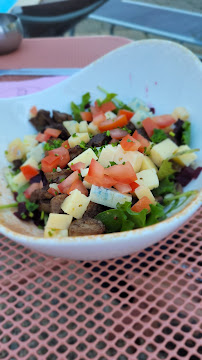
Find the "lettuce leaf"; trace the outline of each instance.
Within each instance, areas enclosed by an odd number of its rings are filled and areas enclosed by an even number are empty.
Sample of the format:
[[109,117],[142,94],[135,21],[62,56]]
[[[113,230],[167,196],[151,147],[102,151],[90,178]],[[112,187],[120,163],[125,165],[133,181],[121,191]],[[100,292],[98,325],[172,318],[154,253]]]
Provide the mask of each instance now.
[[154,132],[152,136],[151,135],[151,139],[153,143],[157,144],[161,142],[167,138],[167,136],[165,132],[161,129],[154,129]]
[[182,139],[182,144],[188,145],[190,144],[191,132],[191,123],[188,121],[184,121],[183,125],[182,126],[183,131],[182,132],[182,136],[181,141]]
[[172,162],[170,162],[167,158],[165,161],[164,159],[161,165],[157,174],[160,181],[169,176],[175,173],[175,170],[173,169]]
[[159,184],[159,187],[153,190],[153,195],[156,196],[164,195],[168,193],[173,193],[175,190],[175,184],[170,178],[170,176],[166,176]]
[[146,224],[147,226],[155,224],[159,222],[160,221],[164,220],[166,217],[164,210],[164,207],[158,203],[155,205],[151,204],[150,207],[151,210],[147,217]]
[[83,120],[82,119],[80,113],[81,112],[85,111],[86,106],[90,103],[90,93],[88,92],[82,96],[82,99],[81,104],[77,105],[73,102],[70,104],[73,117],[73,119],[79,122]]

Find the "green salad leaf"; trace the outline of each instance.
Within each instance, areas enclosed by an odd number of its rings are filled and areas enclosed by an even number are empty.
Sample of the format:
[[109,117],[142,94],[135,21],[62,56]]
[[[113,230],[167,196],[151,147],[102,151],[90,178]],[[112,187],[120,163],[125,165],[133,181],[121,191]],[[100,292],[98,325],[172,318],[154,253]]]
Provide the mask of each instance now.
[[74,120],[81,122],[82,120],[80,113],[81,112],[85,111],[85,106],[90,103],[90,93],[88,92],[82,96],[82,99],[81,104],[77,105],[73,102],[71,102],[70,107],[71,105],[71,109],[73,116]]
[[114,93],[107,93],[106,97],[101,101],[102,100],[98,99],[96,100],[98,105],[98,106],[102,106],[101,105],[110,101],[116,97],[118,95]]
[[[119,111],[117,110],[123,109],[130,110],[128,111],[133,111],[132,109],[123,102],[116,97],[116,94],[115,97],[113,99],[117,106],[117,109],[113,111],[116,113]],[[102,92],[107,95],[110,95],[110,93],[109,93],[103,88],[99,86],[96,87]]]
[[164,159],[159,169],[157,174],[160,181],[169,176],[175,173],[175,169],[174,171],[172,162],[170,162],[167,158],[165,161]]
[[153,194],[156,198],[156,196],[164,195],[168,193],[174,193],[175,189],[175,184],[170,178],[172,177],[168,176],[159,182],[159,187],[153,190]]
[[63,141],[60,139],[54,139],[54,140],[50,142],[52,143],[48,143],[48,142],[44,144],[44,150],[46,151],[50,151],[57,148],[61,147],[61,145]]
[[191,132],[191,123],[188,121],[184,121],[183,125],[182,126],[183,130],[182,135],[182,144],[188,145],[190,144]]
[[153,143],[157,144],[161,142],[167,138],[167,136],[165,132],[161,129],[154,129],[154,132],[152,136],[151,135],[151,139]]
[[155,205],[151,204],[150,207],[151,210],[147,217],[146,224],[147,226],[155,224],[159,222],[160,221],[164,220],[166,217],[164,210],[164,207],[158,203]]

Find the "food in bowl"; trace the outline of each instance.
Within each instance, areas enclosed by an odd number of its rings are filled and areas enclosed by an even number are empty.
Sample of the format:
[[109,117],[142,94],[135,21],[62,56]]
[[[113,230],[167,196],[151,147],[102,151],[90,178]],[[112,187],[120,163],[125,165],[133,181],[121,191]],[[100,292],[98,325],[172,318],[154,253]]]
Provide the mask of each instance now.
[[16,207],[15,215],[23,221],[34,221],[37,227],[44,228],[44,237],[60,237],[103,234],[131,230],[151,225],[163,220],[191,196],[195,195],[196,191],[183,192],[183,187],[199,175],[201,168],[194,168],[194,163],[197,157],[195,153],[199,149],[189,149],[191,125],[188,112],[184,107],[175,108],[171,114],[155,115],[155,108],[149,108],[142,100],[135,98],[127,105],[120,101],[115,93],[109,93],[105,92],[105,97],[92,103],[90,93],[83,94],[81,104],[71,103],[72,114],[63,113],[53,110],[52,114],[45,110],[38,110],[34,106],[30,112],[30,121],[39,134],[25,136],[24,140],[16,139],[11,142],[5,153],[10,164],[5,173],[8,184],[14,195],[15,203],[0,206],[0,208]]

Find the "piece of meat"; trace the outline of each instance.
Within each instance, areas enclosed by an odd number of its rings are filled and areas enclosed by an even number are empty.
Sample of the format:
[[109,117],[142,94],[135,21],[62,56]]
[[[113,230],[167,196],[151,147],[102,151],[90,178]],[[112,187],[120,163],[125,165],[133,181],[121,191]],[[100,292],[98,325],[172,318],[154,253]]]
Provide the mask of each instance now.
[[83,152],[83,149],[78,145],[75,146],[75,147],[68,149],[70,157],[70,161],[72,160]]
[[48,182],[48,183],[52,183],[53,182],[58,184],[60,183],[62,179],[67,178],[72,172],[72,170],[70,169],[64,169],[59,172],[55,171],[57,172],[50,172],[44,173],[46,178]]
[[17,159],[13,161],[13,169],[11,170],[15,171],[19,170],[23,163],[22,160],[18,159]]
[[54,122],[59,123],[61,123],[62,125],[63,121],[68,121],[73,119],[72,116],[72,115],[65,113],[63,113],[59,111],[53,110],[53,115],[52,117]]
[[48,128],[52,128],[54,129],[61,130],[61,134],[59,136],[62,140],[66,140],[68,139],[70,135],[66,128],[61,123],[57,123],[52,121],[51,122],[47,127]]
[[50,127],[50,124],[52,120],[50,116],[50,112],[45,110],[39,110],[36,116],[31,118],[30,120],[29,120],[36,129],[37,131],[42,132],[44,131],[46,127]]
[[48,184],[47,178],[46,180],[45,174],[41,169],[38,175],[37,173],[37,175],[33,177],[29,180],[30,184],[36,183],[40,183],[41,180],[42,182],[44,187],[45,186]]
[[35,190],[31,195],[29,200],[32,202],[39,204],[39,210],[48,213],[52,212],[51,211],[51,206],[50,201],[53,197],[53,195],[47,192],[46,188],[42,188],[44,189]]
[[109,208],[107,208],[104,206],[90,201],[90,202],[83,216],[83,218],[93,218],[100,213]]
[[73,221],[70,226],[68,232],[69,236],[75,236],[92,235],[101,234],[105,232],[105,228],[104,224],[100,221],[95,219],[89,218],[85,218],[87,219],[81,219]]
[[52,198],[50,202],[51,206],[51,213],[63,214],[64,213],[62,209],[61,210],[61,206],[63,202],[67,196],[66,194],[62,194],[58,195]]
[[130,121],[129,121],[127,125],[125,127],[129,130],[131,130],[131,134],[133,134],[136,129],[135,125]]
[[142,127],[138,129],[137,128],[138,133],[148,140],[150,141],[150,139],[147,134],[143,127]]
[[111,137],[106,135],[106,133],[100,133],[102,134],[98,134],[94,136],[93,136],[87,144],[87,147],[100,147],[107,144],[111,141]]

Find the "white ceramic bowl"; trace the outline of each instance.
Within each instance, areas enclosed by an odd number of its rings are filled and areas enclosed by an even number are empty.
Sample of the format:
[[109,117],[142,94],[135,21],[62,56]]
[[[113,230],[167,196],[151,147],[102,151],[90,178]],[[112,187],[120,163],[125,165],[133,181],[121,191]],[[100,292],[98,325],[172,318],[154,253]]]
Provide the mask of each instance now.
[[[116,92],[120,98],[127,102],[136,96],[146,101],[148,105],[155,107],[157,114],[170,113],[177,106],[185,106],[190,113],[190,119],[192,123],[192,148],[200,147],[201,137],[202,64],[197,57],[184,47],[173,42],[161,40],[146,40],[132,43],[116,50],[98,60],[71,78],[46,90],[31,95],[15,98],[0,100],[1,127],[0,140],[1,167],[5,166],[4,151],[11,140],[35,132],[28,121],[29,108],[34,105],[40,108],[51,110],[70,111],[70,101],[80,102],[81,95],[89,90],[92,95],[94,100],[101,95],[97,88],[98,84],[110,92]],[[69,258],[89,260],[104,259],[125,255],[138,251],[160,240],[175,230],[187,220],[197,209],[201,205],[200,193],[182,210],[167,220],[149,227],[126,232],[84,237],[72,237],[60,239],[56,238],[44,238],[41,230],[34,226],[18,220],[10,210],[0,212],[0,232],[20,243],[33,249],[38,250],[50,255]],[[13,201],[12,195],[6,185],[4,178],[0,174],[1,203],[5,204]],[[186,189],[200,189],[200,177],[189,185]],[[202,157],[199,153],[198,158],[199,164]]]

